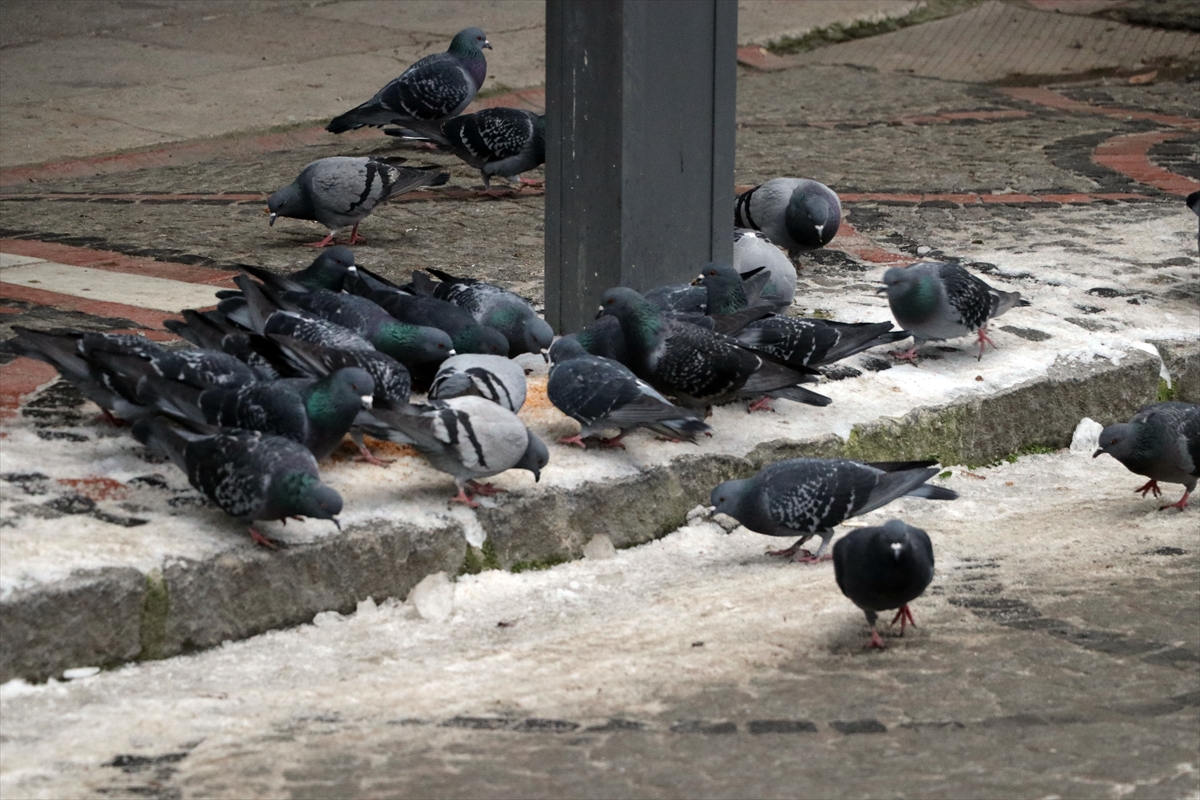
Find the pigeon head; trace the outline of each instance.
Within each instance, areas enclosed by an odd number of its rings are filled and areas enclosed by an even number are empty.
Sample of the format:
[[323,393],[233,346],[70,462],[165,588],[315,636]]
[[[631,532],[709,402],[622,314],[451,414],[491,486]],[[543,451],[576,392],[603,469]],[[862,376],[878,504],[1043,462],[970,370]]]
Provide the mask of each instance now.
[[407,365],[430,362],[440,362],[455,354],[454,346],[449,334],[439,329],[426,326],[397,323],[383,325],[372,339],[372,343],[380,351]]
[[909,540],[909,526],[897,519],[891,519],[883,526],[877,545],[881,551],[889,551],[893,560],[898,562],[912,551],[911,544]]
[[481,54],[481,49],[493,49],[485,34],[480,28],[472,27],[458,32],[451,41],[448,52],[460,57]]
[[741,274],[732,265],[719,265],[714,263],[709,265],[692,284],[704,286],[707,291],[707,308],[710,315],[730,313],[746,308],[750,303],[746,292],[744,281],[763,271],[766,267],[758,267]]
[[343,501],[340,495],[332,488],[322,483],[317,475],[306,472],[289,472],[273,481],[270,491],[279,507],[287,509],[287,516],[307,517],[330,520],[340,527],[336,517],[342,510]]
[[1124,463],[1135,457],[1141,443],[1139,435],[1142,426],[1134,423],[1120,423],[1104,427],[1098,441],[1098,447],[1093,454],[1093,458],[1105,453]]
[[840,225],[841,208],[838,198],[829,188],[815,181],[803,181],[795,190],[786,208],[784,217],[785,227],[792,238],[806,248],[821,248],[834,238]]
[[346,277],[356,265],[353,252],[350,248],[343,246],[335,246],[323,252],[304,270],[302,275],[293,276],[310,288],[322,288],[337,292],[341,291]]
[[536,482],[540,481],[540,470],[548,464],[549,454],[547,446],[542,440],[531,432],[529,432],[526,450],[519,461],[512,468],[525,469],[533,473]]
[[713,514],[722,513],[741,521],[740,510],[741,501],[746,495],[750,484],[750,480],[730,480],[720,484],[713,489],[710,495],[710,503],[713,507]]
[[364,408],[370,408],[373,404],[373,400],[376,389],[376,383],[373,376],[365,369],[358,367],[345,367],[330,374],[327,379],[330,389],[331,398],[349,405],[357,398],[359,404]]
[[508,339],[499,331],[489,326],[477,325],[463,327],[453,338],[454,350],[458,353],[472,353],[508,357],[510,348]]
[[913,265],[907,268],[893,267],[888,269],[882,278],[883,286],[876,292],[887,293],[889,304],[895,314],[898,308],[902,310],[906,320],[919,320],[935,312],[938,305],[938,299],[935,283],[926,273],[919,271]]
[[578,339],[573,336],[564,336],[556,340],[549,349],[548,356],[550,361],[557,364],[575,358],[588,355],[588,351]]
[[553,328],[544,319],[535,316],[526,319],[523,326],[523,333],[526,346],[529,352],[539,353],[551,346],[554,338]]
[[273,225],[278,216],[306,220],[315,220],[315,211],[310,200],[296,181],[273,193],[268,199],[269,225]]

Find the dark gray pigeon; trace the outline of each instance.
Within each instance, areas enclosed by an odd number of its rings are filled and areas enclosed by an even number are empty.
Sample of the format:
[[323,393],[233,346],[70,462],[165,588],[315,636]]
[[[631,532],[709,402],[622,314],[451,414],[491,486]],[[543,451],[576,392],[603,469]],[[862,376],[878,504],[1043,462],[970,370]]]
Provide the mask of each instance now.
[[615,316],[619,321],[630,359],[627,366],[640,378],[684,407],[699,410],[740,397],[759,397],[750,410],[761,408],[763,397],[779,397],[814,405],[828,405],[829,398],[799,387],[800,383],[815,380],[812,376],[769,362],[736,344],[734,340],[695,325],[670,318],[632,289],[619,287],[605,291],[601,299],[600,314]]
[[743,346],[797,368],[825,366],[870,348],[903,340],[911,335],[908,331],[894,331],[891,323],[847,323],[816,319],[781,316],[771,316],[751,322],[732,335]]
[[484,32],[478,28],[467,28],[456,34],[446,52],[426,56],[408,67],[401,75],[384,86],[370,100],[335,118],[327,125],[326,130],[335,134],[365,126],[379,126],[392,124],[409,125],[419,122],[437,123],[461,113],[472,101],[485,80],[487,64],[481,49],[492,49]]
[[341,442],[362,409],[372,407],[375,384],[370,374],[361,368],[351,367],[338,370],[322,379],[284,379],[232,388],[214,388],[200,391],[182,384],[150,376],[139,381],[137,392],[139,401],[159,412],[182,422],[258,431],[290,439],[307,447],[318,461],[327,458]]
[[1190,495],[1196,488],[1200,475],[1200,405],[1171,401],[1144,406],[1127,422],[1108,426],[1100,433],[1099,446],[1092,457],[1108,453],[1134,473],[1151,478],[1145,485],[1135,490],[1144,496],[1150,491],[1157,498],[1162,494],[1158,481],[1183,484],[1185,490],[1181,500],[1162,508],[1186,509]]
[[797,275],[795,267],[787,256],[763,233],[747,228],[734,228],[734,245],[733,266],[740,274],[764,267],[770,277],[761,294],[762,298],[778,302],[785,308],[792,303],[795,295]]
[[330,231],[327,237],[308,246],[321,247],[333,244],[335,235],[344,228],[353,226],[348,245],[364,240],[357,235],[358,224],[378,205],[393,197],[423,186],[439,185],[448,179],[448,174],[437,170],[400,166],[403,159],[368,157],[338,157],[321,158],[305,166],[295,181],[268,197],[269,223],[272,227],[278,216],[319,222]]
[[486,190],[490,188],[490,178],[497,176],[505,178],[517,177],[519,182],[531,185],[541,185],[536,181],[522,179],[520,175],[545,163],[545,116],[515,108],[497,107],[452,118],[443,123],[441,128],[448,147],[465,163],[479,170]]
[[353,252],[350,248],[338,245],[320,253],[309,266],[286,275],[280,275],[255,265],[238,264],[238,268],[248,273],[273,290],[282,291],[303,291],[315,289],[324,289],[336,292],[341,291],[346,278],[356,265]]
[[739,227],[761,231],[773,242],[787,249],[793,260],[802,252],[824,247],[834,238],[840,225],[841,207],[837,195],[825,185],[813,180],[792,178],[775,178],[738,195],[735,208],[735,224]]
[[619,320],[613,316],[600,316],[590,325],[578,332],[565,337],[575,339],[591,354],[616,361],[629,367],[631,359],[624,338]]
[[[495,285],[469,278],[456,277],[436,269],[429,268],[424,272],[414,271],[412,284],[406,288],[417,294],[424,294],[448,301],[471,313],[478,323],[498,330],[509,340],[509,357],[527,353],[540,353],[551,345],[554,335],[551,326],[539,316],[531,304],[519,295]],[[429,274],[437,277],[440,282],[430,281]]]
[[549,353],[552,363],[546,393],[554,406],[581,424],[580,434],[559,439],[560,443],[586,447],[585,439],[598,437],[599,432],[617,430],[618,436],[598,441],[601,447],[624,447],[621,441],[627,432],[642,426],[669,439],[695,442],[698,435],[711,433],[711,428],[690,411],[671,404],[665,397],[618,362],[589,354],[576,339],[565,337],[556,340]]
[[477,396],[463,396],[400,409],[372,412],[378,422],[363,427],[372,437],[413,445],[433,467],[454,477],[459,492],[451,501],[477,507],[471,495],[492,495],[500,490],[480,480],[514,468],[526,469],[533,473],[537,482],[549,456],[546,446],[514,413],[493,402]]
[[[1185,202],[1187,207],[1198,216],[1200,216],[1200,191],[1196,191],[1188,195]],[[1197,240],[1198,242],[1198,247],[1200,247],[1200,232],[1198,232]]]
[[932,581],[934,570],[934,556],[931,542],[926,532],[894,518],[880,527],[866,527],[851,531],[832,548],[836,581],[843,594],[863,611],[871,630],[871,637],[867,647],[882,649],[886,647],[876,628],[878,611],[898,609],[891,625],[900,620],[902,637],[907,624],[917,627],[908,604],[922,594]]
[[513,412],[518,412],[525,402],[527,391],[527,384],[524,369],[515,362],[502,356],[481,354],[460,354],[448,359],[440,365],[427,395],[432,400],[443,400],[455,397],[474,395],[492,401]]
[[927,342],[956,338],[977,331],[981,360],[986,344],[994,344],[987,335],[987,322],[1016,306],[1030,306],[1029,302],[1022,299],[1019,292],[1004,292],[992,287],[957,264],[942,262],[919,262],[906,267],[891,267],[884,273],[881,293],[886,292],[893,315],[901,328],[911,331],[915,343],[910,350],[894,354],[897,359],[915,361],[918,348]]
[[254,521],[309,517],[332,520],[340,528],[336,515],[342,511],[343,500],[338,493],[321,482],[316,460],[306,448],[288,439],[244,430],[210,430],[200,433],[177,429],[158,417],[148,417],[135,422],[132,432],[139,441],[171,460],[187,475],[189,483],[224,511],[248,525],[251,538],[260,545],[274,547],[279,543],[263,535],[253,525]]
[[[752,531],[773,536],[801,536],[791,547],[770,554],[810,563],[820,560],[834,534],[833,528],[848,518],[867,513],[904,495],[939,500],[957,499],[957,492],[941,487],[925,485],[939,471],[931,462],[901,462],[863,463],[842,459],[797,458],[778,462],[765,468],[749,479],[727,481],[713,488],[710,499],[715,511],[727,514]],[[822,541],[815,555],[799,548],[814,534],[820,534]]]

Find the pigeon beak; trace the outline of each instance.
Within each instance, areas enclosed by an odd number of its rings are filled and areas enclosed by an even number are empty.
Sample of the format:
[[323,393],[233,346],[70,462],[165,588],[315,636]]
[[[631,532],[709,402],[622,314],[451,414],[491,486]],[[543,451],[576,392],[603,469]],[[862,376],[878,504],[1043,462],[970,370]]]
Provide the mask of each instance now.
[[491,44],[489,40],[485,40],[481,46],[481,48],[492,49],[493,49]]
[[1104,453],[1106,451],[1101,447],[1095,450],[1092,457],[1095,458]]
[[373,408],[373,395],[363,395],[361,398],[362,402],[362,406],[367,409]]
[[894,555],[895,560],[899,561],[898,560],[903,549],[903,543],[895,542],[890,545]]
[[598,307],[598,310],[595,318],[597,319],[604,315],[604,309],[603,305],[602,305]]
[[690,285],[694,286],[698,286],[703,285],[704,274],[702,274],[694,278],[690,283]]
[[335,524],[339,532],[342,532],[342,528],[339,520],[335,517],[330,517],[331,521]]
[[709,506],[705,509],[707,514],[710,519],[716,515],[717,511],[716,506]]
[[888,286],[885,285],[878,287],[875,292],[877,295],[885,293],[887,291],[887,287]]
[[274,213],[270,213],[269,220],[269,226],[273,226],[277,218],[278,214],[273,212]]

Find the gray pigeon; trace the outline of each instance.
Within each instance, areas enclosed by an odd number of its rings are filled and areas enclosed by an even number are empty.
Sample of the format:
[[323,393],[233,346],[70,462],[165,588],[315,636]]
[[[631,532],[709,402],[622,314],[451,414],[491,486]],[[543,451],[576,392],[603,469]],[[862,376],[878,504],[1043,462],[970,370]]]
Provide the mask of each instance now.
[[581,432],[575,436],[559,438],[559,442],[587,448],[584,439],[596,436],[599,431],[618,429],[617,437],[599,440],[602,447],[623,447],[621,440],[628,431],[644,426],[666,438],[695,442],[698,435],[711,433],[711,428],[691,412],[673,405],[660,393],[638,378],[625,366],[615,361],[589,354],[578,340],[563,336],[552,345],[549,354],[552,364],[547,385],[547,395],[553,405],[581,424]]
[[[1198,216],[1200,216],[1200,191],[1196,191],[1188,195],[1185,201],[1187,207]],[[1200,232],[1198,232],[1197,240],[1198,242],[1198,246],[1200,246]]]
[[813,180],[792,178],[776,178],[757,186],[738,196],[735,207],[735,224],[740,227],[761,231],[773,242],[787,249],[793,260],[800,252],[814,250],[825,246],[834,238],[840,225],[841,207],[837,195],[825,185]]
[[515,362],[502,356],[482,354],[461,354],[449,358],[440,365],[428,393],[429,400],[440,400],[471,395],[478,396],[498,404],[515,413],[519,411],[526,399],[527,385],[524,369]]
[[155,377],[148,377],[138,382],[137,395],[141,402],[161,413],[183,422],[253,430],[290,439],[307,447],[318,461],[327,458],[341,442],[362,409],[373,406],[374,380],[364,369],[348,366],[320,379],[293,378],[252,384],[234,388],[213,388],[201,391],[181,384]]
[[370,100],[335,118],[327,125],[326,130],[336,134],[365,126],[379,126],[391,124],[437,123],[461,113],[472,101],[485,80],[487,67],[482,49],[492,49],[484,32],[478,28],[466,28],[455,35],[447,51],[424,57],[407,68],[401,75],[384,86]]
[[893,354],[898,359],[915,361],[917,351],[925,342],[952,339],[977,331],[981,360],[986,344],[994,344],[987,335],[986,324],[1015,306],[1030,306],[1029,302],[1022,299],[1019,292],[1004,292],[992,287],[957,264],[942,262],[919,262],[906,267],[892,267],[885,272],[880,293],[886,292],[893,315],[900,327],[912,332],[914,343],[910,350]]
[[131,432],[138,440],[172,461],[187,475],[189,483],[227,513],[249,525],[251,538],[260,545],[274,547],[279,543],[257,532],[253,521],[309,517],[332,520],[340,528],[336,515],[342,511],[343,500],[336,491],[321,483],[316,460],[306,448],[288,439],[244,430],[215,430],[199,433],[177,429],[158,417],[147,417],[135,423]]
[[610,359],[629,367],[631,360],[619,320],[613,316],[600,316],[590,325],[578,332],[563,338],[574,338],[592,355]]
[[702,409],[740,397],[760,397],[750,408],[757,411],[765,397],[779,397],[814,405],[828,405],[830,399],[801,387],[800,383],[815,380],[812,376],[768,361],[739,346],[734,340],[695,325],[670,318],[632,289],[619,287],[605,291],[601,299],[600,314],[615,316],[619,321],[630,359],[629,366],[633,373],[686,408]]
[[864,612],[871,630],[871,637],[867,647],[882,649],[886,647],[876,628],[877,611],[898,609],[891,625],[900,620],[902,637],[907,624],[916,625],[908,604],[922,594],[932,581],[934,570],[934,556],[931,542],[926,532],[893,518],[880,527],[866,527],[852,531],[834,545],[833,554],[836,581],[842,592]]
[[451,118],[440,126],[448,147],[468,165],[479,170],[486,190],[490,188],[490,179],[495,176],[506,178],[517,177],[522,184],[539,185],[536,181],[520,178],[521,173],[534,169],[545,163],[545,116],[521,109],[499,107]]
[[799,318],[787,316],[771,316],[751,322],[732,335],[741,345],[796,368],[825,366],[870,348],[903,340],[911,335],[908,331],[893,331],[891,322],[873,323],[847,323],[811,318]]
[[309,266],[286,275],[279,275],[263,268],[252,265],[238,264],[237,267],[253,276],[267,286],[278,291],[303,291],[315,289],[325,289],[336,292],[341,291],[345,280],[356,266],[353,252],[350,248],[338,245],[320,253]]
[[512,412],[495,403],[476,396],[464,396],[397,409],[372,412],[377,422],[362,427],[373,437],[413,445],[435,469],[453,476],[459,492],[451,501],[477,507],[471,495],[491,495],[502,490],[478,481],[513,468],[528,469],[539,481],[541,469],[548,463],[549,454],[545,444]]
[[[478,323],[499,330],[509,341],[509,357],[527,353],[540,353],[552,344],[554,333],[550,325],[539,316],[531,304],[519,295],[495,285],[469,278],[456,277],[429,267],[425,272],[414,271],[412,284],[402,288],[448,301],[471,313]],[[429,279],[429,274],[437,277],[440,282],[436,283]]]
[[[842,459],[797,458],[778,462],[763,469],[749,479],[727,481],[713,488],[710,499],[715,511],[727,514],[752,531],[773,536],[801,536],[791,547],[770,554],[810,563],[820,560],[834,534],[833,528],[848,518],[866,513],[905,495],[940,500],[957,499],[957,492],[937,486],[924,483],[939,472],[932,462],[901,462],[863,463]],[[799,548],[815,533],[821,535],[822,541],[815,555]]]
[[790,259],[763,233],[746,228],[735,228],[733,264],[739,273],[745,273],[764,266],[770,277],[768,282],[761,292],[761,296],[765,299],[778,301],[785,307],[792,303],[795,295],[797,275],[796,270]]
[[348,244],[364,241],[357,233],[358,225],[378,205],[393,197],[423,186],[439,185],[449,179],[447,173],[398,165],[403,159],[367,157],[328,157],[309,163],[291,184],[277,191],[268,198],[269,224],[273,226],[278,216],[319,222],[329,230],[328,236],[308,246],[322,247],[334,244],[334,237],[342,229],[353,226]]
[[1134,473],[1151,478],[1145,485],[1135,490],[1144,496],[1151,491],[1155,497],[1162,496],[1158,481],[1183,484],[1185,490],[1181,500],[1162,508],[1186,509],[1190,495],[1196,488],[1200,473],[1200,405],[1174,401],[1146,405],[1129,422],[1110,425],[1101,431],[1098,448],[1092,457],[1108,453]]

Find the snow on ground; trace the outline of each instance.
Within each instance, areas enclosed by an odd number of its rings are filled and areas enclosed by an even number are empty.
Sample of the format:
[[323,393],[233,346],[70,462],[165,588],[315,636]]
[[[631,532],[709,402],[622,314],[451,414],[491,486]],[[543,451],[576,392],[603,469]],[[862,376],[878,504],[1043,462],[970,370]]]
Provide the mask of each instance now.
[[[661,539],[605,558],[590,558],[534,573],[491,572],[461,577],[452,585],[453,609],[444,623],[425,620],[410,603],[363,601],[355,614],[321,613],[308,625],[255,637],[197,654],[127,666],[80,679],[33,686],[17,679],[0,687],[0,713],[4,720],[0,795],[7,797],[81,797],[97,776],[89,771],[119,752],[155,754],[202,740],[201,749],[236,749],[297,719],[327,716],[374,725],[411,718],[434,721],[458,715],[510,715],[567,719],[654,718],[667,697],[708,685],[751,686],[756,676],[806,652],[833,652],[850,667],[860,659],[883,658],[936,637],[972,637],[972,617],[932,591],[912,604],[919,626],[883,653],[863,651],[868,632],[863,616],[836,588],[831,564],[797,565],[766,557],[764,550],[789,543],[739,528],[728,534],[704,518]],[[970,472],[960,468],[945,482],[963,495],[953,503],[904,498],[841,529],[900,517],[929,531],[936,550],[938,587],[966,558],[999,560],[1005,585],[1036,585],[1040,576],[1054,573],[1111,578],[1125,571],[1129,554],[1169,545],[1193,551],[1200,543],[1195,507],[1182,515],[1132,493],[1142,481],[1109,458],[1067,450]]]

